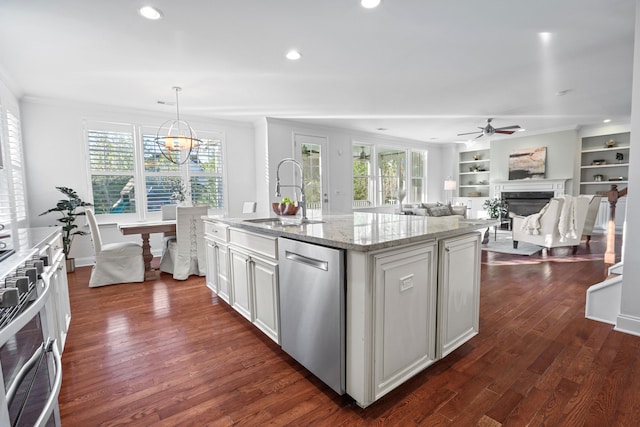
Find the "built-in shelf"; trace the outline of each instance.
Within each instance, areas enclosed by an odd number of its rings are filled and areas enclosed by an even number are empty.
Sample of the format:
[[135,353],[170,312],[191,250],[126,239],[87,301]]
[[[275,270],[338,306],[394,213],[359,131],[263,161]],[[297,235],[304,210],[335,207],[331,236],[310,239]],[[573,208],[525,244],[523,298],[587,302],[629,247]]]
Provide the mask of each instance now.
[[605,168],[626,167],[628,168],[629,164],[630,163],[621,163],[617,164],[613,164],[593,165],[586,165],[580,167],[583,169],[588,169]]
[[581,185],[602,185],[621,184],[628,184],[628,181],[624,180],[626,181],[593,181],[581,182]]
[[463,164],[469,164],[485,162],[490,162],[490,159],[486,158],[488,159],[470,160],[461,161],[458,163]]
[[480,150],[461,152],[459,154],[458,185],[459,197],[488,197],[490,188],[489,184],[490,176],[490,149],[482,149]]
[[595,153],[612,151],[629,150],[631,146],[613,146],[613,147],[585,149],[582,150],[582,153]]
[[[580,194],[592,194],[609,190],[613,184],[618,185],[618,190],[621,190],[627,186],[628,182],[630,139],[630,133],[611,134],[582,138],[580,173]],[[607,146],[610,141],[614,141],[615,145],[611,147]],[[609,180],[612,178],[621,178],[618,180]]]

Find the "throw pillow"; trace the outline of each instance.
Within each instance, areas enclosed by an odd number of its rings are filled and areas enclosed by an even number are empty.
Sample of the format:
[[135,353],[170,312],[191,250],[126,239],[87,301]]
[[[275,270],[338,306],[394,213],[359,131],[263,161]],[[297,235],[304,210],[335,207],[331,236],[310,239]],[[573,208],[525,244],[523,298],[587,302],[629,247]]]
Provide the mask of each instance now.
[[464,205],[459,205],[457,206],[451,206],[451,210],[453,215],[457,215],[464,216],[466,215],[466,206]]
[[443,205],[441,206],[432,207],[428,208],[428,209],[430,216],[436,217],[443,216],[448,216],[452,215],[451,209],[449,205]]

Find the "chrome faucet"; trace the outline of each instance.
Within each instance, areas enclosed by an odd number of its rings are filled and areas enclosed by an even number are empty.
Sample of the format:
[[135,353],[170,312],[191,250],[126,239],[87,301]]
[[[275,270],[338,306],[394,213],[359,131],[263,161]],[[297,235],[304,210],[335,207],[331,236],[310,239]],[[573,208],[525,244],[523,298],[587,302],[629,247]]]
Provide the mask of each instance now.
[[[298,203],[302,210],[302,222],[307,221],[306,202],[306,197],[304,187],[304,179],[302,167],[299,162],[292,158],[285,158],[280,161],[277,167],[276,182],[276,190],[275,197],[281,197],[281,187],[289,187],[298,188],[300,191],[301,199]],[[296,165],[300,172],[300,185],[290,184],[292,185],[281,185],[280,180],[279,171],[282,164],[288,162],[290,162]]]

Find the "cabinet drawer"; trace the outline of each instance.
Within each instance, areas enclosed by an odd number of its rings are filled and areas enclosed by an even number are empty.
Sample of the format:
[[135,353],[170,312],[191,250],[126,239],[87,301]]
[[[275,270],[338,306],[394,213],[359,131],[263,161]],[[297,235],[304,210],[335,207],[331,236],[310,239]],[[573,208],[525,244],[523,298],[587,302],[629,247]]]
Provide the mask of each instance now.
[[263,235],[259,235],[234,228],[229,228],[229,235],[231,244],[238,246],[273,259],[277,259],[277,238]]
[[205,221],[204,223],[205,235],[218,241],[225,243],[229,243],[229,226],[222,223]]

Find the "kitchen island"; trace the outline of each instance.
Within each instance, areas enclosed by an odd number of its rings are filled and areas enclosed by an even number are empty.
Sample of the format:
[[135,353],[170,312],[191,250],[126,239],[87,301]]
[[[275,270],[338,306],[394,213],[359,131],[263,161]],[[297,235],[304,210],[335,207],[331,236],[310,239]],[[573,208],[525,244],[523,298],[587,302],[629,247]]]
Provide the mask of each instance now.
[[373,213],[355,213],[343,215],[329,215],[302,224],[299,219],[268,218],[260,219],[205,218],[205,234],[208,256],[207,285],[241,314],[276,342],[281,344],[280,301],[279,265],[283,260],[278,250],[278,240],[283,238],[339,250],[344,254],[345,297],[343,303],[344,320],[339,323],[344,343],[344,390],[362,407],[366,407],[436,361],[444,357],[478,333],[480,269],[480,230],[495,224],[492,220],[465,220],[455,217],[426,217]]

